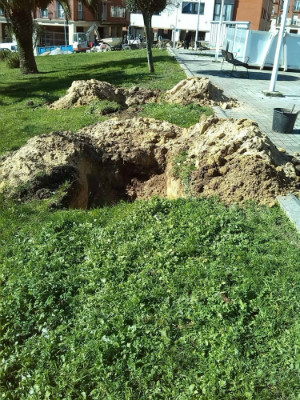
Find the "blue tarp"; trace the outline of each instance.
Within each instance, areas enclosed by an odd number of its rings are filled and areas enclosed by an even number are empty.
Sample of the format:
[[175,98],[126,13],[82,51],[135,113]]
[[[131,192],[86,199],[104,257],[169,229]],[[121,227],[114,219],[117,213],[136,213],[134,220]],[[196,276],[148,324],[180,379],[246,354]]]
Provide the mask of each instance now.
[[40,55],[46,52],[49,52],[56,49],[57,48],[61,49],[63,51],[69,51],[73,52],[73,46],[71,45],[66,46],[62,45],[64,46],[53,46],[37,47],[37,54]]

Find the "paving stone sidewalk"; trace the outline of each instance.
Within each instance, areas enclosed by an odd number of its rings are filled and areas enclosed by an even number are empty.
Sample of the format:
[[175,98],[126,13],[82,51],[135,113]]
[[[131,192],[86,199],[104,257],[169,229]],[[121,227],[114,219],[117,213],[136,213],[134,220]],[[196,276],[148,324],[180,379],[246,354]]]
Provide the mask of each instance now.
[[[283,148],[290,154],[300,153],[300,114],[299,114],[292,134],[277,133],[272,130],[273,113],[273,109],[278,107],[292,110],[293,106],[295,111],[300,111],[300,73],[279,71],[276,86],[276,90],[282,93],[284,97],[268,97],[263,94],[263,90],[269,90],[271,76],[272,70],[249,69],[250,78],[248,80],[246,69],[242,67],[238,67],[238,71],[231,75],[232,66],[225,62],[221,68],[221,62],[214,62],[214,52],[201,52],[192,50],[174,49],[170,49],[170,51],[183,68],[188,76],[206,76],[217,86],[221,88],[226,96],[236,98],[240,104],[239,108],[227,110],[222,110],[219,106],[215,111],[220,117],[247,118],[256,121],[263,132],[268,135],[274,144],[279,148]],[[221,61],[222,57],[218,58]]]

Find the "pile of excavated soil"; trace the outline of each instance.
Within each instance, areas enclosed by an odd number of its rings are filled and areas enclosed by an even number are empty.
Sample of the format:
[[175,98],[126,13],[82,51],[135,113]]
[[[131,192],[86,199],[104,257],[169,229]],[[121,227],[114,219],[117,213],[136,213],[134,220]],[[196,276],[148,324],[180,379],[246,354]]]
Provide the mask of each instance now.
[[33,138],[21,149],[7,156],[0,163],[0,189],[8,194],[14,194],[24,199],[34,196],[47,197],[68,179],[69,185],[65,206],[86,208],[108,204],[113,204],[121,200],[131,200],[158,195],[169,198],[184,197],[187,189],[180,180],[175,178],[174,167],[178,171],[181,167],[176,161],[180,152],[187,152],[186,164],[193,166],[189,191],[196,196],[206,196],[217,195],[227,204],[240,203],[250,199],[265,204],[274,204],[277,195],[292,192],[299,193],[299,177],[300,161],[278,150],[259,130],[256,123],[248,120],[224,120],[213,117],[207,119],[203,117],[199,123],[188,129],[184,129],[169,123],[146,118],[139,118],[127,120],[113,119],[82,129],[76,133],[68,132],[57,132]]
[[75,107],[88,104],[93,100],[104,100],[113,101],[123,106],[128,106],[144,104],[150,102],[156,102],[161,92],[157,90],[142,88],[136,86],[129,89],[125,88],[118,88],[107,82],[93,79],[85,81],[83,80],[73,82],[66,95],[50,105],[49,108],[56,109],[61,109]]
[[122,91],[118,90],[115,86],[107,82],[93,79],[85,81],[86,80],[73,81],[72,85],[68,90],[66,95],[53,103],[48,108],[55,109],[62,109],[74,107],[88,104],[94,100],[105,100],[114,101],[124,106],[126,100],[124,95]]
[[139,105],[148,103],[153,102],[157,102],[160,97],[161,93],[161,91],[157,89],[151,89],[135,86],[129,89],[125,88],[121,88],[122,91],[126,99],[126,105],[129,107],[135,105]]
[[[79,106],[88,104],[93,100],[105,100],[114,101],[123,106],[129,106],[139,105],[151,102],[156,102],[162,99],[162,92],[159,90],[143,88],[136,86],[129,89],[125,88],[118,88],[107,82],[92,79],[86,81],[82,80],[73,82],[66,95],[49,106],[51,109],[61,109]],[[172,89],[166,92],[163,99],[170,103],[179,103],[184,105],[194,103],[211,106],[216,105],[220,105],[224,108],[229,108],[237,105],[236,100],[228,98],[224,95],[222,90],[213,85],[208,78],[193,77],[181,81]]]
[[196,103],[202,105],[202,106],[207,105],[213,106],[216,105],[220,105],[224,108],[229,108],[237,106],[237,100],[226,97],[223,92],[224,91],[213,85],[209,79],[204,77],[191,77],[181,81],[175,86],[172,89],[167,91],[165,96],[165,100],[170,103],[176,103],[183,104]]
[[190,128],[188,132],[190,139],[194,138],[193,144],[190,148],[189,154],[197,169],[192,174],[191,184],[194,192],[205,196],[218,195],[225,203],[242,202],[249,200],[254,200],[262,204],[274,204],[277,196],[292,191],[299,192],[300,161],[277,149],[266,135],[262,134],[255,122],[245,119],[235,120],[220,120],[213,117],[209,119],[202,119],[200,123]]

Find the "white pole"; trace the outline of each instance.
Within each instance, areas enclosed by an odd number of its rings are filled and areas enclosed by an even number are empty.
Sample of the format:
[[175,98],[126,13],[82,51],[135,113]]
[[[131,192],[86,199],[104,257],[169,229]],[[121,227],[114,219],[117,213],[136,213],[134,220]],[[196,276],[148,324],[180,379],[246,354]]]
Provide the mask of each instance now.
[[195,40],[195,44],[194,49],[197,50],[198,33],[199,27],[200,12],[201,4],[201,0],[199,0],[198,9],[197,20],[196,31]]
[[176,15],[175,28],[174,32],[173,45],[174,50],[176,46],[176,42],[177,28],[178,12],[178,11],[180,4],[181,3],[177,3],[176,6]]
[[68,48],[67,39],[67,35],[66,26],[67,24],[66,13],[64,13],[64,29],[65,43],[65,47],[66,47],[65,51],[67,52],[67,46]]
[[286,22],[289,6],[289,4],[290,0],[284,0],[284,3],[282,16],[280,28],[278,36],[277,48],[276,49],[273,66],[269,90],[270,92],[274,92],[275,90],[276,83],[278,74],[279,65],[279,61],[283,40],[283,38],[285,30]]
[[223,18],[224,0],[222,0],[221,5],[220,16],[219,25],[218,23],[217,38],[216,50],[215,57],[215,61],[218,61],[219,52],[220,48],[220,40],[221,30],[223,19]]

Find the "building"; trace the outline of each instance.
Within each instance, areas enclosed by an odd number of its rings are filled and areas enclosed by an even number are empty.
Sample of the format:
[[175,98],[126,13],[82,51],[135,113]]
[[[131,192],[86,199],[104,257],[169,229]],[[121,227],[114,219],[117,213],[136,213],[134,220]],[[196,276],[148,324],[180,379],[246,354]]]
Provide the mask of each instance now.
[[[80,32],[86,32],[95,21],[98,26],[99,38],[112,37],[121,37],[128,27],[129,21],[129,14],[125,7],[126,0],[121,0],[99,1],[99,16],[96,18],[90,10],[86,7],[82,1],[78,0],[70,0],[71,18],[66,22],[64,10],[59,1],[55,0],[45,9],[37,9],[33,16],[35,21],[39,26],[39,45],[47,46],[58,45],[64,45],[67,40],[68,44],[73,44],[73,33]],[[7,41],[8,37],[6,20],[0,10],[0,42]]]
[[[192,40],[195,40],[197,25],[198,23],[198,36],[199,40],[209,40],[210,23],[213,18],[214,6],[214,1],[209,0],[199,1],[174,1],[174,4],[167,5],[166,9],[157,15],[153,15],[152,22],[155,40],[159,37],[171,40],[183,40],[186,33],[189,30],[192,34]],[[131,13],[130,20],[130,34],[134,36],[144,35],[144,25],[143,18],[141,13]]]
[[267,31],[270,29],[273,0],[240,0],[236,2],[234,12],[233,19],[237,21],[250,21],[250,29],[253,30]]
[[[300,0],[290,0],[288,15],[286,23],[286,32],[294,34],[300,34]],[[273,10],[272,15],[272,30],[279,29],[281,21],[282,14],[283,8],[283,0],[274,0]]]
[[[192,39],[196,37],[197,21],[198,21],[198,34],[199,40],[210,41],[211,29],[216,29],[216,22],[220,20],[221,6],[222,0],[194,0],[190,1],[174,0],[172,5],[167,6],[165,10],[158,15],[154,15],[152,19],[152,24],[154,31],[154,38],[160,37],[168,39],[183,40],[187,30],[192,31]],[[250,29],[255,30],[261,30],[265,31],[270,29],[273,0],[224,0],[223,15],[223,21],[242,21],[250,23]],[[130,20],[130,33],[134,36],[144,33],[142,14],[132,12]],[[199,21],[198,18],[198,10],[200,10],[199,15]],[[213,20],[215,24],[210,24]]]

